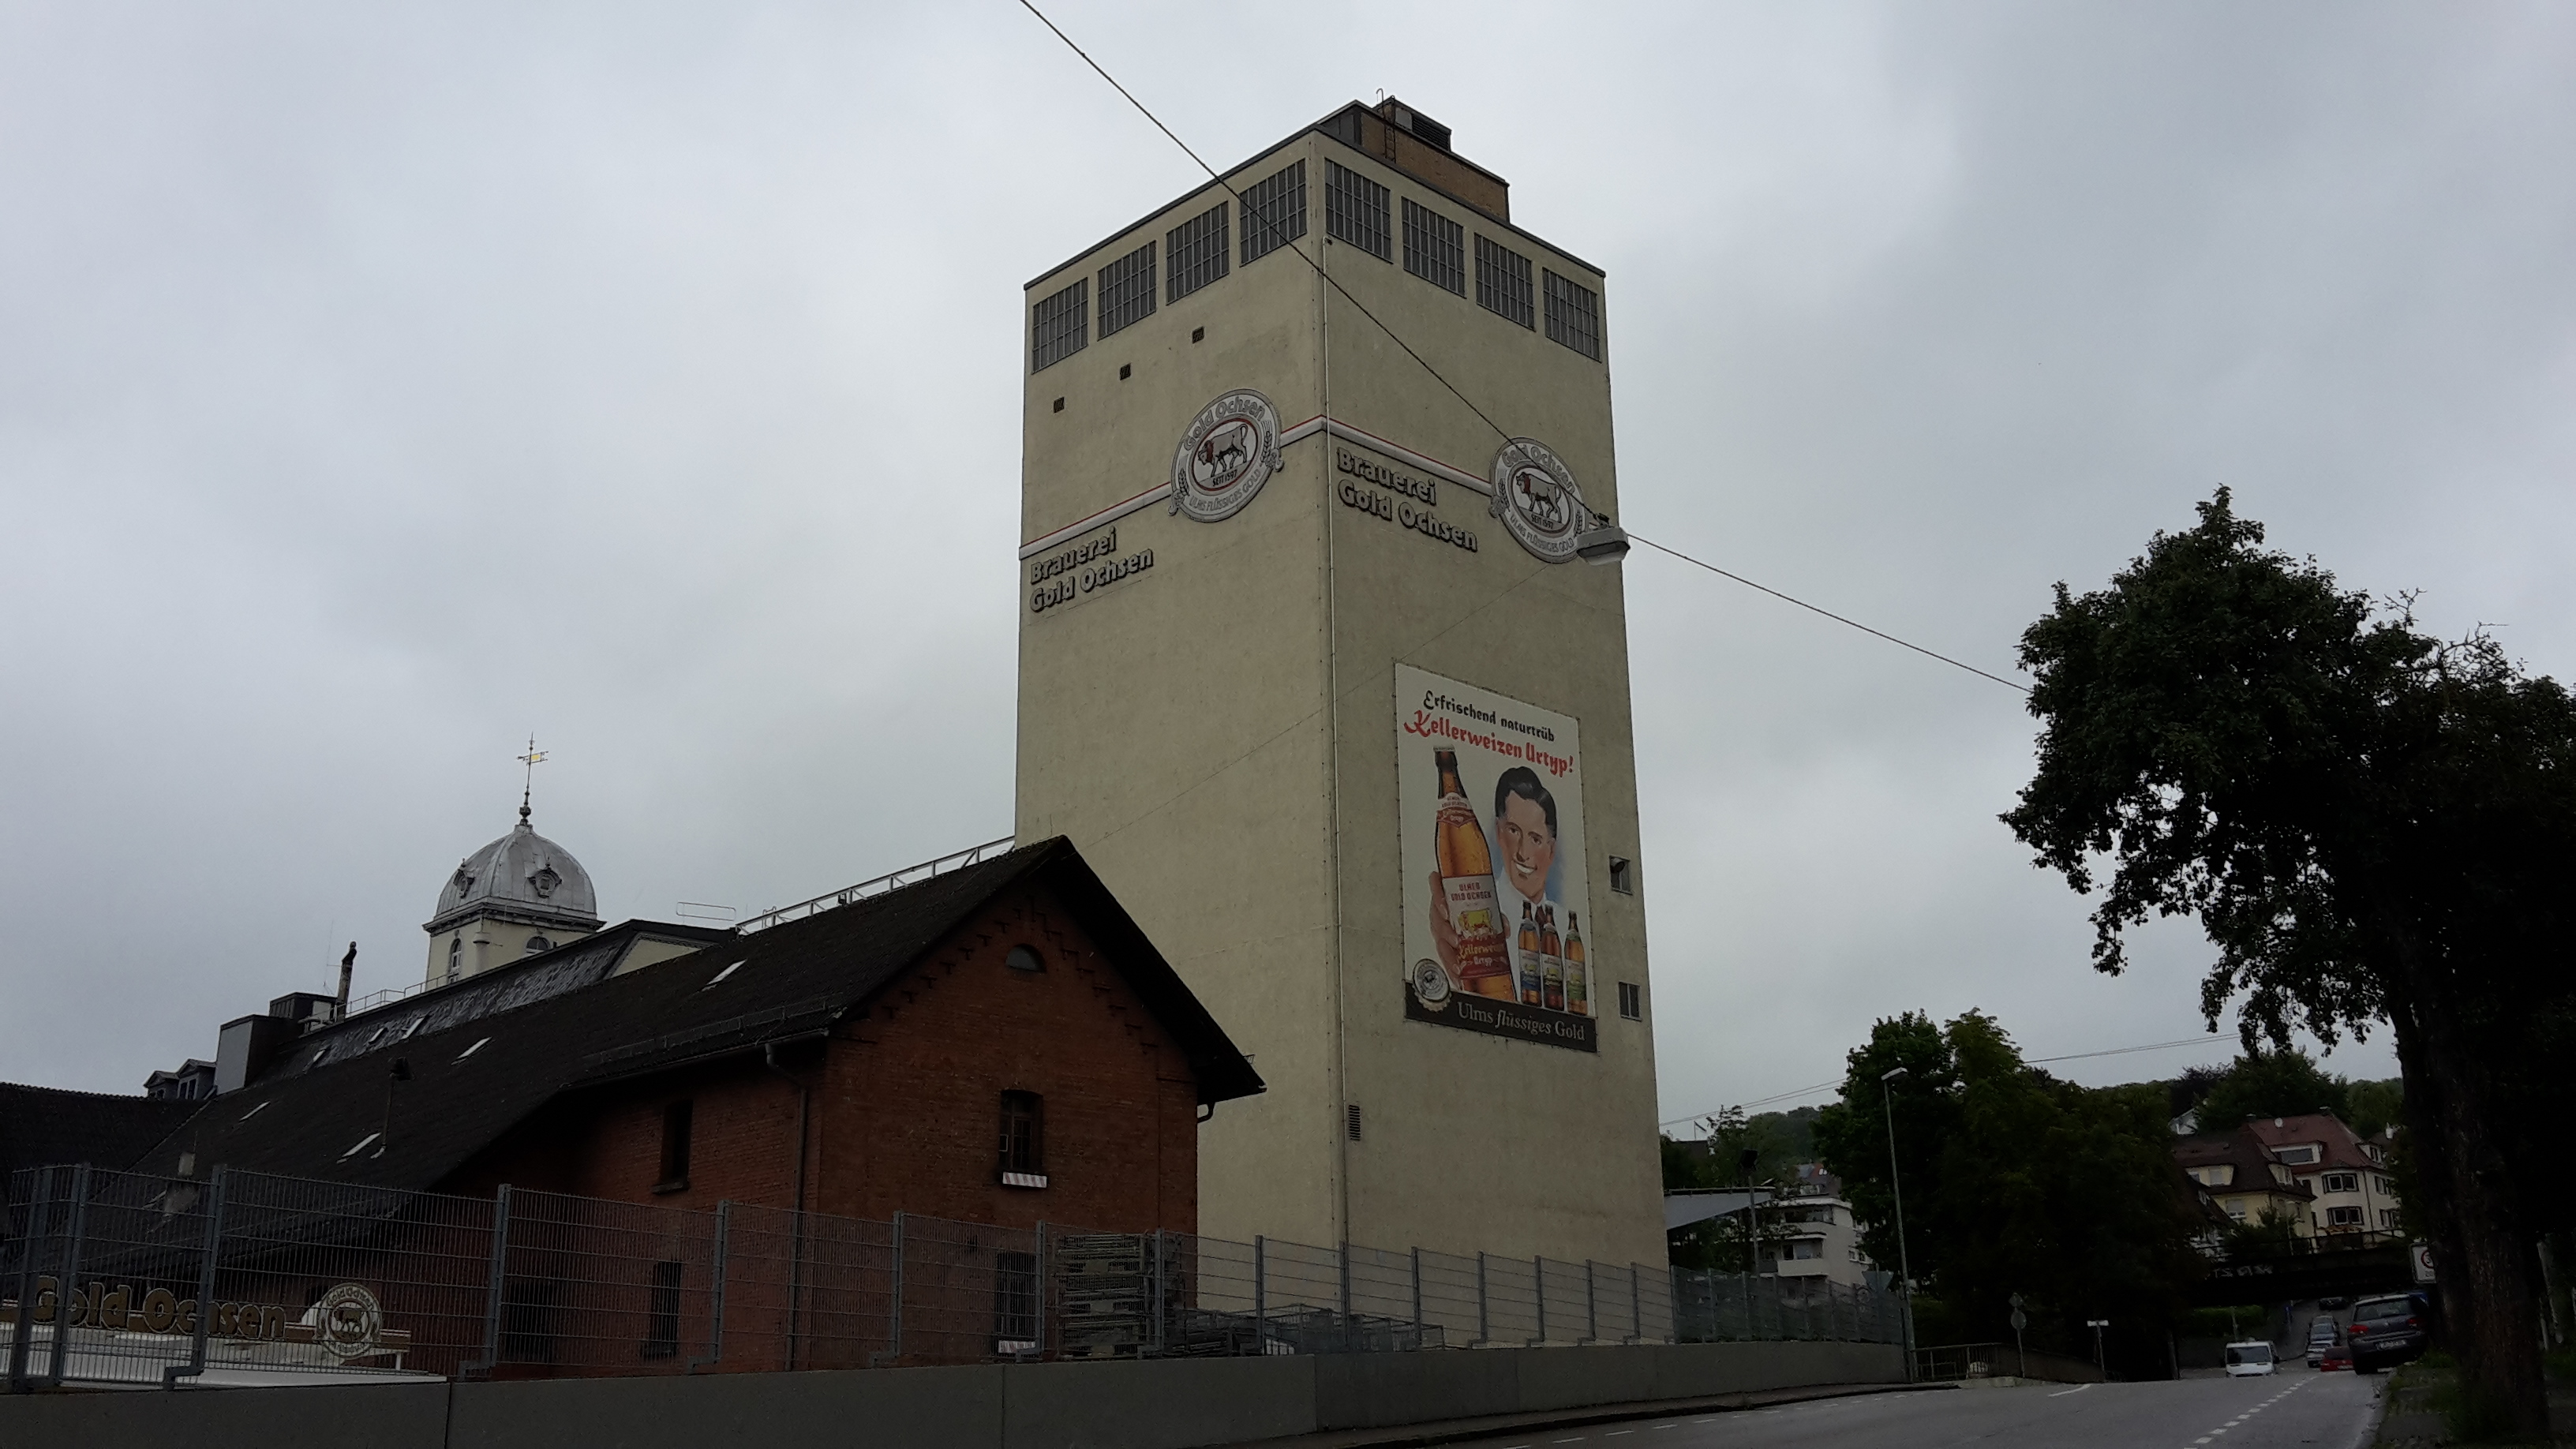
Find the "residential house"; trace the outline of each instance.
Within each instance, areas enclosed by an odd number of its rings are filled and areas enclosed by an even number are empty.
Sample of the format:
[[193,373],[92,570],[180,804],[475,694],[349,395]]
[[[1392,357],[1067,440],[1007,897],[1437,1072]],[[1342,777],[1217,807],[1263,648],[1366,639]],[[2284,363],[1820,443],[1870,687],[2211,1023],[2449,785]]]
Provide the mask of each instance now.
[[2402,1206],[2391,1179],[2382,1146],[2365,1140],[2332,1114],[2309,1114],[2250,1121],[2244,1129],[2260,1140],[2314,1198],[2309,1209],[2312,1230],[2318,1234],[2396,1232],[2401,1228]]
[[2173,1150],[2175,1159],[2186,1175],[2201,1186],[2232,1223],[2257,1226],[2267,1221],[2288,1223],[2296,1236],[2307,1237],[2316,1232],[2310,1217],[2316,1194],[2299,1181],[2291,1165],[2283,1161],[2250,1127],[2232,1132],[2197,1134],[2179,1139]]

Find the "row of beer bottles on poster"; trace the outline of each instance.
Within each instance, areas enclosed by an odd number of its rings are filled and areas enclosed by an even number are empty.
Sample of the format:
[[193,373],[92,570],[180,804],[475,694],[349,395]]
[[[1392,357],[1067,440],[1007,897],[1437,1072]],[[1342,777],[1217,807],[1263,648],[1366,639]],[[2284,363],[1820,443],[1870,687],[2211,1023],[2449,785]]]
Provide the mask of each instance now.
[[1580,1015],[1589,1015],[1588,966],[1576,914],[1568,911],[1566,932],[1560,941],[1554,925],[1554,904],[1535,907],[1525,900],[1516,948],[1516,979],[1520,1004]]

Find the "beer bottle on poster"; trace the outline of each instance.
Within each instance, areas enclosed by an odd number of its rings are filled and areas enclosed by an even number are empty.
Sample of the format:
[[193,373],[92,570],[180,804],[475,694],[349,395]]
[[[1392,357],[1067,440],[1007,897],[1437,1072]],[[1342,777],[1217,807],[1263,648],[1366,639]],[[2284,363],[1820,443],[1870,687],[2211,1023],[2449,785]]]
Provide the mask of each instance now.
[[1499,914],[1489,844],[1461,782],[1454,749],[1436,751],[1439,786],[1435,841],[1443,909],[1454,934],[1457,972],[1461,988],[1479,995],[1509,1000],[1515,993],[1505,929]]
[[1533,917],[1530,903],[1524,901],[1517,945],[1517,964],[1520,1002],[1525,1005],[1536,1006],[1542,1005],[1542,988],[1540,936]]
[[1567,1010],[1575,1014],[1589,1015],[1588,980],[1588,965],[1586,948],[1579,932],[1579,918],[1569,911],[1568,928],[1563,947],[1565,986]]
[[1543,981],[1543,1004],[1546,1009],[1559,1011],[1566,1010],[1566,978],[1553,919],[1553,906],[1540,906],[1539,911],[1539,940],[1538,949]]

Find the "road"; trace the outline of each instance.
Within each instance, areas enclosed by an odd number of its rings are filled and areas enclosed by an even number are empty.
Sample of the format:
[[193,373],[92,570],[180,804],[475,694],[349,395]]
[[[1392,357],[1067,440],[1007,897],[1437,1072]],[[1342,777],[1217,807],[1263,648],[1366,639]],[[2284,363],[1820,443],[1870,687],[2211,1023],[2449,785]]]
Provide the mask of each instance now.
[[2293,1366],[2269,1377],[2102,1384],[2073,1389],[2045,1386],[1878,1394],[1735,1412],[1683,1416],[1475,1440],[1484,1449],[1799,1449],[1826,1445],[1838,1449],[1937,1449],[1941,1446],[2080,1446],[2095,1449],[2354,1449],[2366,1441],[2386,1377],[2315,1373]]

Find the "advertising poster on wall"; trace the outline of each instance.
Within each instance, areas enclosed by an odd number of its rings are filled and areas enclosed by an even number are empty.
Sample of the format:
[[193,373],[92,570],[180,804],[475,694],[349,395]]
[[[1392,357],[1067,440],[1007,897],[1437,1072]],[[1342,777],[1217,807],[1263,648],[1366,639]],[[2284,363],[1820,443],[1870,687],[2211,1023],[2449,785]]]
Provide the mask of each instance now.
[[1399,664],[1395,669],[1407,1017],[1412,1020],[1584,1051],[1597,1050],[1595,1018],[1602,990],[1582,929],[1588,907],[1578,722],[1484,689]]

